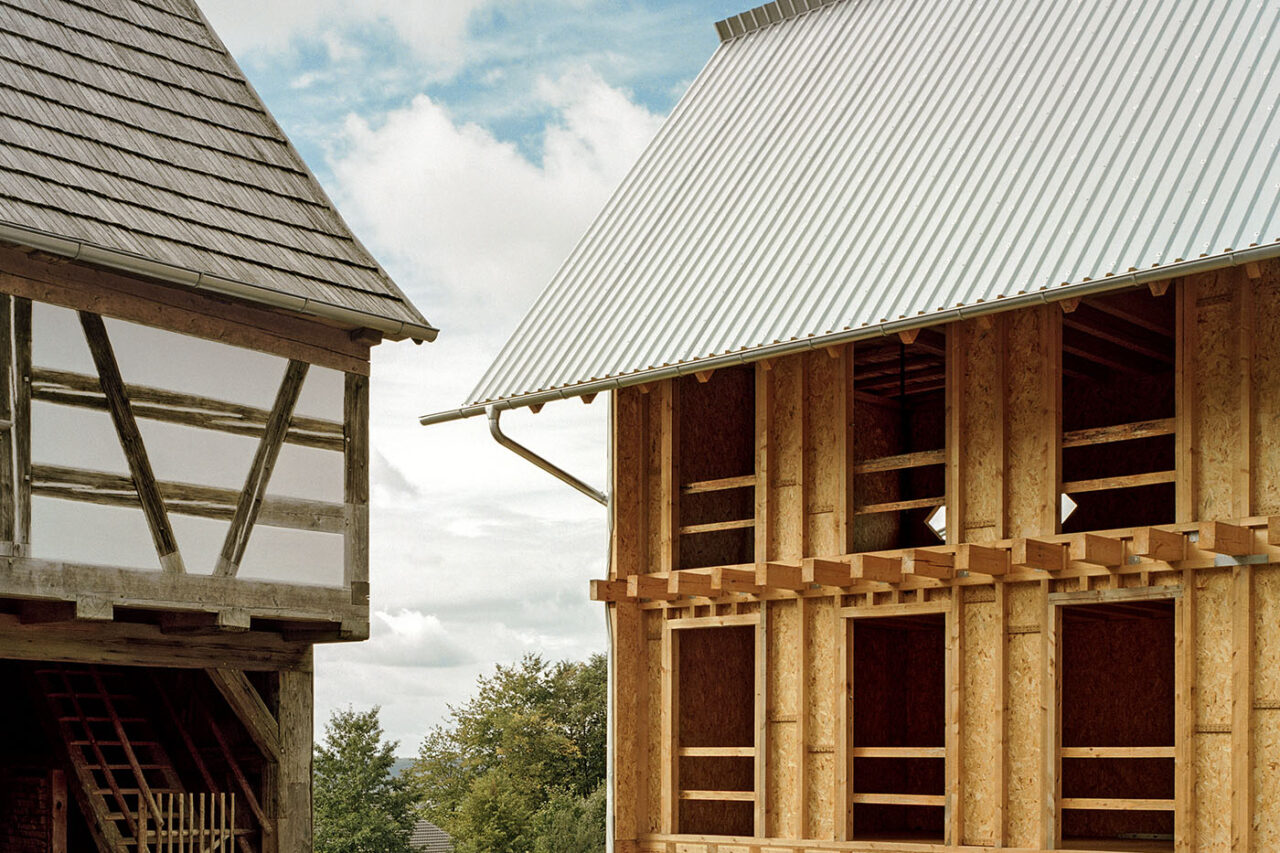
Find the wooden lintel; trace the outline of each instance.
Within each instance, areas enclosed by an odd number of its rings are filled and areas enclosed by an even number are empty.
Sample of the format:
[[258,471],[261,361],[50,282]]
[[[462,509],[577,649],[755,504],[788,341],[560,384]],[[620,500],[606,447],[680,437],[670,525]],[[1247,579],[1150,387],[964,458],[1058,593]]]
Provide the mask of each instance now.
[[1123,540],[1114,537],[1102,536],[1090,533],[1085,533],[1078,540],[1078,552],[1072,556],[1080,561],[1109,568],[1118,567],[1124,564],[1125,557]]
[[756,576],[754,571],[750,570],[722,567],[716,567],[711,570],[712,584],[714,589],[721,593],[734,592],[740,592],[752,594],[758,594],[760,589],[756,582]]
[[909,345],[914,344],[920,333],[921,329],[919,328],[912,328],[914,329],[903,330],[898,332],[898,337],[901,343],[905,345]]
[[1059,304],[1064,314],[1069,314],[1074,312],[1079,306],[1081,301],[1081,297],[1072,297],[1066,299],[1060,300]]
[[951,579],[954,575],[955,567],[955,557],[952,552],[919,548],[910,550],[904,555],[903,570],[904,574],[943,580]]
[[1172,280],[1166,279],[1165,280],[1149,282],[1148,287],[1150,292],[1153,296],[1158,297],[1163,296],[1168,290]]
[[1069,561],[1068,547],[1066,543],[1058,542],[1047,542],[1035,539],[1018,539],[1013,542],[1010,551],[1010,557],[1012,565],[1019,568],[1031,568],[1046,571],[1062,571],[1066,569]]
[[844,588],[852,585],[852,572],[850,564],[847,560],[841,560],[817,558],[805,558],[802,567],[802,579],[808,583],[834,587]]
[[282,758],[279,723],[247,676],[242,670],[223,668],[211,668],[206,670],[207,675],[224,698],[264,757],[277,763]]
[[757,565],[756,570],[756,584],[762,588],[771,589],[802,590],[808,587],[802,576],[801,566],[797,565],[770,562]]
[[1230,556],[1245,556],[1255,552],[1255,537],[1251,528],[1219,521],[1204,522],[1199,525],[1199,537],[1196,545],[1202,550]]
[[1247,278],[1251,280],[1256,280],[1262,278],[1262,270],[1260,264],[1255,262],[1251,262],[1244,265]]
[[713,370],[708,370],[698,371],[694,374],[697,380],[700,384],[704,384],[710,380],[715,371]]
[[668,580],[668,591],[679,596],[688,596],[692,595],[710,597],[715,594],[711,577],[708,573],[685,570],[670,572]]
[[1187,559],[1188,547],[1187,537],[1182,533],[1155,528],[1142,528],[1134,531],[1131,546],[1131,550],[1134,555],[1152,560],[1171,563]]
[[113,350],[102,317],[82,310],[79,317],[99,378],[99,382],[128,465],[137,494],[150,529],[161,567],[166,572],[178,574],[186,573],[163,500],[160,494],[141,434],[137,426]]
[[604,580],[592,579],[590,583],[590,600],[600,602],[613,602],[625,600],[627,596],[627,580]]
[[266,490],[281,448],[309,366],[306,362],[291,360],[287,366],[267,424],[254,456],[214,572],[216,576],[236,576],[251,534],[266,495]]
[[859,554],[853,556],[851,560],[851,574],[854,579],[890,583],[899,583],[902,579],[902,559],[896,556],[890,557],[873,554]]
[[674,600],[677,596],[668,591],[668,581],[667,577],[642,574],[637,575],[630,575],[627,579],[627,596],[634,598],[668,601]]
[[957,572],[963,571],[973,574],[981,574],[993,576],[1002,576],[1009,572],[1010,556],[1007,549],[965,543],[958,546],[955,555],[955,568]]
[[593,403],[596,398],[597,394],[595,393],[583,394],[580,399],[584,405],[589,405]]

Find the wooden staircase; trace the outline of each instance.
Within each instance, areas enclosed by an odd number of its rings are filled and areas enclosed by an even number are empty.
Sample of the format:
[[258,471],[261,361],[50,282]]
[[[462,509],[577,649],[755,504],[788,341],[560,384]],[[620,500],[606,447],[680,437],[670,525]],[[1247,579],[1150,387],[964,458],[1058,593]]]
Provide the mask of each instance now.
[[[129,853],[163,849],[152,843],[158,829],[165,828],[176,799],[189,798],[170,757],[150,721],[146,705],[123,672],[89,665],[41,664],[32,674],[45,700],[74,778],[72,786],[100,853]],[[182,849],[220,850],[214,845]]]

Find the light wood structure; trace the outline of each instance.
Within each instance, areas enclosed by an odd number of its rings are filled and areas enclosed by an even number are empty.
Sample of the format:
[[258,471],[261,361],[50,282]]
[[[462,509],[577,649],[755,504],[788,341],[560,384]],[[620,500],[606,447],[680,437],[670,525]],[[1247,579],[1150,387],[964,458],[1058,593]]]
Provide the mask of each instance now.
[[1262,853],[1280,848],[1280,263],[1266,262],[928,328],[901,338],[856,343],[614,392],[612,565],[591,592],[611,610],[614,651],[614,836],[619,853],[789,853],[1006,849]]

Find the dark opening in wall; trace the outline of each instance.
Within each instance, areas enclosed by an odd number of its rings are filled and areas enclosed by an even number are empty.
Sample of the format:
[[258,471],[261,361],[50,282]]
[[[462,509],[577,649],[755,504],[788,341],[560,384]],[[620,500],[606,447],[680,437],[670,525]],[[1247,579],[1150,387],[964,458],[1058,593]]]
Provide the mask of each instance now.
[[1176,302],[1172,292],[1157,298],[1145,290],[1131,290],[1083,300],[1075,310],[1063,315],[1062,392],[1063,429],[1062,450],[1063,490],[1079,505],[1062,523],[1064,533],[1169,523],[1174,521]]
[[683,568],[744,564],[754,562],[755,464],[755,368],[742,366],[718,369],[704,382],[691,375],[677,380],[679,461],[679,566]]
[[[852,839],[863,840],[943,841],[944,833],[946,681],[946,636],[944,615],[929,615],[855,619],[851,630],[852,730],[853,769],[850,788],[853,807]],[[912,798],[910,805],[885,801]]]
[[941,538],[926,525],[926,519],[945,502],[945,335],[939,330],[925,328],[909,346],[895,337],[855,344],[854,349],[854,532],[854,551],[868,551],[941,544]]
[[1107,850],[1155,850],[1162,843],[1173,850],[1175,706],[1174,602],[1161,601],[1062,607],[1061,654],[1061,779],[1063,847],[1067,849],[1098,849],[1101,840]]
[[676,695],[679,817],[678,832],[689,834],[751,836],[754,832],[755,739],[756,729],[755,696],[756,628],[752,625],[673,631],[673,642],[677,643]]

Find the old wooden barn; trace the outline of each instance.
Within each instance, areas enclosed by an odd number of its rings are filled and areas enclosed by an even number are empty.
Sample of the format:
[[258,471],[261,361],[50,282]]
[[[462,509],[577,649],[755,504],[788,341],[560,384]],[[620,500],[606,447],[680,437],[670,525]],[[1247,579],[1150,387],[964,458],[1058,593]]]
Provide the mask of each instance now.
[[192,1],[85,3],[68,0],[3,0],[0,13],[0,675],[0,848],[8,853],[181,850],[311,851],[312,651],[313,644],[368,636],[369,352],[379,340],[432,339],[436,334],[350,232]]
[[606,393],[612,406],[609,575],[591,586],[611,617],[612,844],[618,853],[790,853],[1007,849],[1241,853],[1280,850],[1280,161],[1279,7],[1236,0],[1180,3],[779,0],[717,24],[722,44],[462,408],[423,418],[426,423]]

